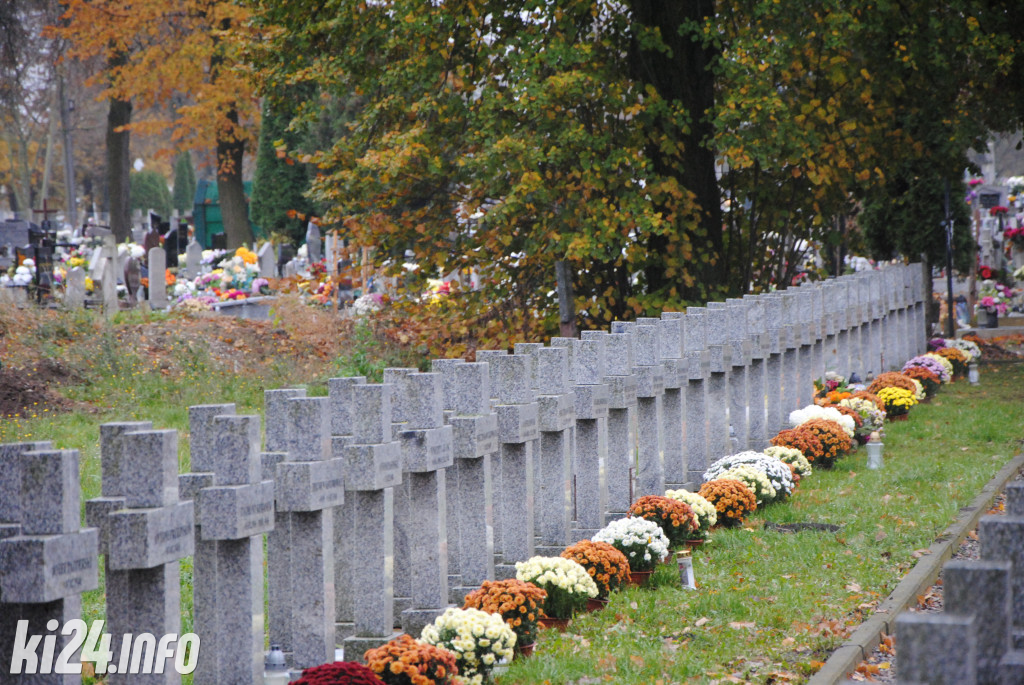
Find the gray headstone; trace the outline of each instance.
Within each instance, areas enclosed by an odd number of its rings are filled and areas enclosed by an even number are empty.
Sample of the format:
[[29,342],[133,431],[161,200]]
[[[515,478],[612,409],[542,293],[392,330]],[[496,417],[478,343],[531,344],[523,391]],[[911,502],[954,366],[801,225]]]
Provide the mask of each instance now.
[[999,664],[1004,654],[1010,649],[1011,617],[1011,587],[1010,580],[1012,567],[1009,562],[986,562],[953,560],[943,566],[943,591],[944,609],[948,614],[965,616],[972,615],[976,616],[978,665],[977,674],[979,682],[998,682]]
[[273,244],[269,242],[262,245],[257,253],[260,277],[269,279],[277,277],[276,268],[277,264]]
[[191,240],[186,247],[185,273],[186,277],[190,279],[200,275],[202,268],[202,246],[194,240]]
[[166,270],[166,254],[163,248],[154,247],[149,250],[148,258],[149,284],[147,291],[147,298],[153,308],[165,308],[168,302],[167,293]]
[[86,276],[85,271],[80,267],[74,267],[68,271],[64,303],[66,307],[73,308],[80,308],[84,306],[86,294],[85,282]]
[[308,258],[311,264],[319,262],[321,258],[321,233],[319,228],[315,222],[308,222],[305,237],[308,253]]
[[975,618],[940,614],[909,613],[905,612],[896,619],[895,626],[896,639],[899,646],[899,659],[897,665],[897,672],[900,682],[920,682],[935,685],[976,685],[977,642]]

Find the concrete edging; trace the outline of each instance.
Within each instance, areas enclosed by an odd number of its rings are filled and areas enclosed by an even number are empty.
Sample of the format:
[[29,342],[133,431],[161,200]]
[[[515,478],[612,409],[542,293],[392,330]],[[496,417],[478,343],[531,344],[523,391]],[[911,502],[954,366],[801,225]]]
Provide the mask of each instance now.
[[934,584],[944,563],[949,560],[970,531],[976,528],[981,517],[990,509],[995,497],[1024,465],[1024,454],[1020,454],[1009,461],[983,488],[968,507],[962,508],[954,521],[929,548],[931,553],[920,560],[899,583],[893,591],[855,631],[848,639],[833,652],[820,670],[810,678],[807,685],[836,685],[844,681],[881,641],[882,634],[892,634],[896,616],[916,602],[916,598]]

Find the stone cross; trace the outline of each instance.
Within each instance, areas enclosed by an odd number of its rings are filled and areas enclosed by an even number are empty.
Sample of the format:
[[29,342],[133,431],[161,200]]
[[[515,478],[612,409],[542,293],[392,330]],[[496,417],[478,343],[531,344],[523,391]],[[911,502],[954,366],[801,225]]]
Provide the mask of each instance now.
[[[403,613],[412,607],[412,564],[412,548],[416,543],[414,531],[415,527],[410,505],[411,474],[405,467],[403,458],[402,469],[402,482],[394,490],[394,627],[401,627]],[[400,442],[400,436],[409,413],[408,400],[402,381],[405,376],[419,372],[416,368],[385,368],[382,381],[392,387],[391,398],[392,439]]]
[[[349,487],[350,474],[346,472],[346,492],[344,501],[333,509],[333,543],[335,556],[334,571],[335,601],[335,644],[343,644],[344,640],[355,633],[355,598],[359,591],[352,583],[354,549],[352,543],[355,534],[356,506],[355,492]],[[330,417],[331,453],[335,458],[345,457],[345,448],[352,442],[356,409],[353,398],[353,386],[366,384],[366,377],[328,378],[328,397]]]
[[717,311],[724,311],[724,339],[731,352],[731,365],[727,380],[730,432],[733,442],[732,451],[746,450],[748,438],[748,402],[749,398],[748,369],[751,363],[751,347],[747,335],[746,308],[741,301],[731,300],[725,303],[713,302],[707,304],[711,316],[718,317]]
[[[291,574],[291,512],[284,510],[275,503],[274,528],[267,535],[267,566],[268,610],[267,619],[270,643],[279,645],[290,660],[292,640],[292,614],[293,610]],[[261,455],[263,479],[276,479],[277,464],[288,459],[289,439],[288,403],[292,398],[305,397],[305,389],[287,388],[264,391],[264,451]],[[197,468],[193,462],[193,471]]]
[[346,461],[346,488],[354,498],[350,565],[352,586],[357,589],[353,595],[354,633],[343,641],[347,660],[362,662],[365,651],[378,647],[394,638],[394,536],[394,488],[400,486],[402,479],[402,454],[399,442],[392,439],[392,420],[391,397],[393,386],[389,384],[354,384],[350,386],[352,411],[352,436],[341,449]]
[[[537,352],[545,347],[542,343],[519,342],[513,345],[513,354],[531,356],[530,388],[536,393],[538,388],[538,367]],[[541,462],[540,450],[541,446],[541,436],[539,432],[531,444],[531,450],[533,457],[533,474],[534,498],[535,506],[540,500],[541,478],[540,472]],[[534,523],[536,536],[540,537],[541,517],[535,509]],[[540,421],[540,407],[538,403],[538,426]]]
[[[500,508],[499,494],[502,490],[502,451],[499,440],[499,449],[491,457],[491,477],[494,509],[493,514],[493,536],[494,564],[496,568],[502,563],[501,555],[502,543],[502,519]],[[491,396],[490,403],[493,412],[497,404],[497,366],[488,364]],[[503,357],[508,355],[507,350],[476,350],[476,362],[487,362],[496,357]],[[557,338],[552,338],[553,345]]]
[[[18,642],[18,621],[27,621],[27,636],[56,634],[56,641],[52,648],[54,656],[62,654],[71,642],[71,636],[52,629],[51,620],[63,627],[68,621],[81,618],[81,593],[98,587],[98,531],[94,528],[81,529],[80,512],[79,454],[77,450],[53,450],[49,443],[0,444],[0,653],[3,659],[0,683],[28,682],[57,685],[71,682],[73,676],[36,671],[37,675],[12,676],[9,671],[14,665],[14,648]],[[37,664],[38,657],[33,656],[18,666],[28,670]],[[69,660],[76,662],[79,650]]]
[[575,398],[575,437],[573,467],[575,486],[575,503],[576,521],[572,536],[574,540],[588,539],[604,527],[607,509],[608,416],[610,397],[609,386],[603,382],[607,372],[605,358],[604,336],[591,337],[574,341],[574,354],[573,387]]
[[[689,467],[693,473],[699,469],[702,475],[709,462],[731,453],[732,447],[729,438],[729,398],[727,380],[732,361],[730,348],[727,338],[727,312],[723,309],[711,309],[695,307],[688,307],[686,313],[686,324],[688,331],[693,325],[695,332],[702,331],[709,359],[709,375],[705,384],[707,413],[707,450],[705,463],[690,463]],[[702,476],[698,482],[704,482]]]
[[401,621],[404,632],[416,636],[448,606],[446,469],[453,464],[453,431],[451,426],[442,425],[442,378],[440,373],[413,373],[397,377],[396,392],[403,394],[404,424],[399,436],[402,451],[403,469],[409,476],[409,516],[405,523],[405,534],[410,543],[409,548],[411,592],[411,606],[402,612]]
[[748,390],[747,411],[747,432],[748,436],[746,448],[760,451],[769,445],[766,427],[766,397],[767,393],[765,385],[767,361],[770,345],[765,326],[765,312],[763,299],[753,296],[746,296],[741,300],[729,300],[728,303],[735,308],[745,308],[747,331],[747,340],[750,346],[750,365],[747,370]]
[[[450,587],[450,599],[460,605],[466,594],[486,580],[494,578],[492,458],[499,450],[497,416],[491,410],[489,365],[483,362],[448,364],[437,364],[448,360],[435,360],[433,368],[441,370],[444,386],[451,386],[451,393],[446,393],[445,406],[452,412],[448,421],[453,433],[454,465],[447,471],[454,474],[455,490],[448,492],[450,502],[455,504],[448,510],[456,522],[457,538],[448,538],[449,550],[454,546],[459,585]],[[454,530],[450,520],[449,531]]]
[[[537,395],[540,436],[538,441],[539,449],[534,453],[535,503],[535,526],[538,542],[536,554],[556,557],[571,541],[573,513],[573,436],[576,396],[573,392],[570,369],[568,364],[570,347],[553,346],[548,348],[540,346],[534,351],[533,364]],[[570,346],[579,341],[571,340]]]
[[662,403],[665,390],[665,376],[664,367],[661,363],[661,347],[658,326],[628,322],[612,322],[611,333],[629,333],[632,337],[634,360],[633,372],[637,379],[637,464],[635,497],[646,495],[663,495],[665,490]]
[[803,326],[799,318],[799,303],[796,293],[790,289],[775,295],[782,300],[782,331],[784,350],[782,358],[782,371],[784,387],[782,398],[782,420],[788,428],[788,417],[791,412],[808,404],[811,393],[811,380],[808,375],[807,369],[801,362],[802,331]]
[[216,416],[212,423],[213,485],[200,490],[200,536],[205,545],[212,543],[215,556],[216,580],[212,593],[213,607],[205,613],[215,620],[201,632],[196,622],[196,634],[215,636],[212,645],[205,640],[194,679],[194,683],[234,683],[241,685],[260,682],[263,671],[264,620],[263,583],[263,534],[272,530],[274,519],[274,480],[263,480],[259,451],[261,421],[259,415],[235,416],[233,411],[227,415]]
[[291,646],[294,672],[333,660],[334,654],[334,612],[335,606],[333,532],[333,507],[344,503],[345,461],[331,453],[329,401],[327,397],[294,397],[285,402],[285,419],[287,423],[287,459],[276,464],[275,481],[276,511],[291,512],[290,530]]
[[147,298],[152,308],[161,309],[167,307],[166,254],[162,247],[154,247],[149,250],[148,260],[149,276],[149,285],[147,289]]
[[663,419],[662,436],[663,443],[665,487],[675,489],[683,487],[687,481],[687,467],[685,449],[685,395],[684,390],[687,383],[686,365],[683,359],[683,329],[679,318],[637,318],[637,324],[656,326],[659,332],[659,353],[664,370],[665,390],[662,400],[662,415]]
[[110,317],[119,310],[117,294],[117,273],[116,269],[117,257],[116,247],[113,243],[113,238],[111,236],[104,239],[103,252],[100,275],[103,309],[105,316]]
[[[100,529],[100,553],[105,555],[107,620],[106,631],[113,635],[150,633],[155,636],[181,633],[179,560],[194,553],[194,507],[191,501],[179,499],[177,433],[173,430],[151,430],[145,422],[101,425],[102,497],[87,502],[86,521]],[[162,673],[127,675],[127,653],[121,654],[122,643],[116,639],[111,645],[118,672],[109,676],[110,683],[180,683],[182,677],[172,668],[164,668]]]
[[532,371],[532,357],[520,355],[497,355],[487,357],[487,363],[491,365],[492,390],[496,397],[495,411],[497,415],[500,459],[501,487],[496,490],[498,516],[501,520],[501,564],[496,566],[495,573],[497,578],[510,578],[515,576],[514,562],[527,560],[534,555],[534,520],[533,463],[532,443],[538,436],[538,405],[531,385]]
[[765,416],[766,436],[772,437],[785,427],[785,421],[787,417],[783,415],[783,401],[784,387],[788,382],[783,373],[783,357],[789,332],[783,321],[783,299],[776,292],[756,296],[762,303],[764,310],[764,330],[767,336],[765,370]]
[[612,520],[626,516],[632,501],[636,443],[637,379],[633,372],[635,366],[631,334],[625,333],[610,333],[586,331],[580,334],[585,341],[596,335],[604,340],[606,375],[603,381],[609,388],[608,435],[608,456],[606,470],[608,500],[605,526]]

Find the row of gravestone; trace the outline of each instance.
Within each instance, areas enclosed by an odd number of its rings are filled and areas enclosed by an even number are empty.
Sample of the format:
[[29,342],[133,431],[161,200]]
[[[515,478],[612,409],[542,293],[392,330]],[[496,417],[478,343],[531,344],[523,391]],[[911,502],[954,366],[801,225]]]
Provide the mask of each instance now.
[[[550,346],[524,343],[509,351],[479,351],[476,362],[435,360],[430,374],[410,369],[386,369],[382,385],[355,378],[330,379],[327,397],[308,397],[297,388],[266,391],[262,441],[260,416],[236,416],[232,404],[189,408],[191,472],[178,476],[176,431],[156,430],[147,422],[105,424],[101,428],[101,497],[86,502],[86,529],[80,528],[77,453],[41,444],[5,445],[0,468],[0,658],[10,654],[19,616],[39,635],[51,618],[62,623],[80,612],[80,592],[97,587],[97,554],[105,558],[107,632],[114,635],[113,663],[121,665],[120,635],[180,633],[179,560],[192,556],[193,631],[202,638],[195,683],[254,683],[260,680],[263,645],[263,538],[265,534],[269,637],[284,648],[294,669],[330,661],[338,644],[353,658],[394,637],[397,628],[413,634],[485,579],[513,576],[515,563],[538,553],[553,554],[625,513],[633,497],[698,483],[708,461],[739,449],[763,447],[791,410],[811,402],[813,380],[828,370],[873,375],[925,349],[923,272],[914,266],[900,267],[613,325],[611,332],[588,331],[579,339],[553,338]],[[109,682],[179,682],[170,668],[160,675],[109,675]]]
[[1006,490],[1005,515],[987,515],[979,521],[980,560],[952,560],[943,566],[943,611],[938,613],[904,612],[897,617],[894,624],[898,654],[897,667],[898,682],[903,684],[960,685],[1018,685],[1024,682],[1024,481],[1008,484]]

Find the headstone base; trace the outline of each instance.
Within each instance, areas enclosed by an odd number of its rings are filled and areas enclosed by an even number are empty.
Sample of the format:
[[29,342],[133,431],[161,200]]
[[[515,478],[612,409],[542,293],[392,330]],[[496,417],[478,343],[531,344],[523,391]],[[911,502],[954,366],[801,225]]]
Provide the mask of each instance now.
[[591,539],[600,529],[586,529],[574,528],[572,531],[572,540],[576,542],[587,539]]
[[353,636],[345,639],[344,644],[346,659],[353,662],[364,664],[366,663],[364,656],[366,651],[378,648],[387,643],[399,637],[401,633],[397,633],[384,637],[369,637]]
[[616,520],[628,517],[628,512],[607,512],[605,518],[605,524],[607,525]]
[[460,608],[464,605],[466,595],[478,589],[476,586],[463,586],[450,586],[449,591],[449,603]]
[[495,580],[503,580],[514,579],[516,576],[516,569],[514,565],[510,564],[495,564]]
[[412,636],[418,638],[424,627],[433,623],[435,619],[445,611],[445,607],[438,609],[411,609],[407,610],[402,613],[402,631]]
[[1002,658],[999,665],[999,685],[1024,682],[1024,651],[1018,649],[1014,649],[1005,653]]
[[351,622],[340,622],[335,624],[335,645],[342,645],[346,639],[355,635],[355,625]]
[[404,613],[412,608],[412,597],[394,597],[393,602],[394,622],[394,626],[396,629],[401,627],[402,623],[402,616]]
[[539,545],[535,547],[535,553],[537,556],[556,557],[560,555],[565,548],[565,546],[543,546]]

